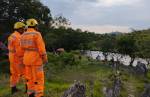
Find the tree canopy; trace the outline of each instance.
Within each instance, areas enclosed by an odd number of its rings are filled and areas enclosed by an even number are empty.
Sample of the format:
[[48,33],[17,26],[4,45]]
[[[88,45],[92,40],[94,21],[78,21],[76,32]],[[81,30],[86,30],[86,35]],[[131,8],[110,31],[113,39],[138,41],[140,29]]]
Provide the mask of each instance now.
[[45,6],[38,0],[1,0],[0,5],[0,25],[1,29],[0,27],[1,32],[8,32],[12,31],[12,26],[13,28],[14,23],[20,20],[25,20],[29,18],[34,18],[38,20],[41,25],[50,26],[50,22],[52,19],[51,12],[50,14],[50,9],[46,6]]

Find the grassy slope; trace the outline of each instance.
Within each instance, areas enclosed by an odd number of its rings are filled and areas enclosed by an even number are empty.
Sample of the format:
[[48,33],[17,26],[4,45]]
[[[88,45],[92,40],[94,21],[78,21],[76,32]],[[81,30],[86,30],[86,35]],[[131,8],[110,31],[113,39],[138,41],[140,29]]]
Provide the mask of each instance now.
[[[46,80],[45,87],[46,85],[45,94],[46,96],[44,97],[61,97],[61,96],[66,89],[70,87],[70,85],[74,83],[75,80],[77,80],[85,83],[87,88],[87,92],[86,93],[88,97],[90,97],[90,91],[93,91],[94,97],[104,97],[102,91],[102,90],[104,86],[108,86],[111,87],[113,82],[112,81],[111,74],[112,76],[113,72],[110,66],[106,65],[105,64],[94,60],[88,61],[87,58],[83,57],[79,64],[81,65],[77,65],[69,66],[71,65],[63,66],[54,66],[58,63],[62,61],[56,60],[58,61],[56,62],[53,61],[57,59],[52,58],[54,59],[50,60],[53,63],[47,64],[47,67],[45,67],[46,75]],[[143,90],[144,82],[142,77],[137,77],[129,73],[125,70],[122,70],[122,74],[121,77],[123,81],[123,86],[121,92],[121,97],[127,97],[128,94],[137,96]],[[6,76],[6,74],[1,74],[0,81],[0,97],[10,97],[9,80],[9,76]],[[21,92],[11,97],[26,97],[26,95],[23,95],[25,94]],[[21,82],[18,88],[24,89],[24,88]],[[93,87],[93,90],[91,90],[91,87]],[[51,58],[55,56],[49,55],[52,56]],[[93,85],[90,84],[93,83]]]

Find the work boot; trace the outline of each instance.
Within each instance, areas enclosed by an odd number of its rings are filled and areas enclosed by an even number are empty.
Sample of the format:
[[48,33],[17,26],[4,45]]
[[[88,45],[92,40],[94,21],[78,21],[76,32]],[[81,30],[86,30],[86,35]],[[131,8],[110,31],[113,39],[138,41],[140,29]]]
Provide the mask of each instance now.
[[11,94],[13,94],[19,91],[16,87],[16,86],[12,87],[11,88]]
[[28,96],[30,97],[36,97],[34,95],[36,94],[34,93],[33,93]]

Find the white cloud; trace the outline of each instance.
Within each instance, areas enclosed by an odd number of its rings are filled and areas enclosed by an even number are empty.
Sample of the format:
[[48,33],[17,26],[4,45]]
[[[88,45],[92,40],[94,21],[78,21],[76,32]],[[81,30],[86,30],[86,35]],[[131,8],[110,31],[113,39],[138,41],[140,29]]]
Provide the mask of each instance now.
[[50,8],[53,16],[55,16],[59,14],[61,14],[68,19],[69,19],[74,28],[82,28],[83,30],[87,30],[99,33],[117,31],[126,32],[130,31],[129,28],[140,29],[142,29],[149,28],[150,22],[150,15],[149,10],[150,8],[149,3],[150,5],[150,0],[41,0],[42,2]]
[[127,26],[120,26],[106,25],[94,25],[96,26],[88,25],[75,25],[71,26],[75,29],[78,29],[79,28],[84,31],[88,31],[102,34],[103,33],[117,32],[115,31],[119,32],[123,32],[126,33],[130,32],[130,28]]
[[138,3],[143,0],[97,0],[98,3],[95,5],[99,6],[103,6],[108,7],[119,5],[135,5],[133,4]]

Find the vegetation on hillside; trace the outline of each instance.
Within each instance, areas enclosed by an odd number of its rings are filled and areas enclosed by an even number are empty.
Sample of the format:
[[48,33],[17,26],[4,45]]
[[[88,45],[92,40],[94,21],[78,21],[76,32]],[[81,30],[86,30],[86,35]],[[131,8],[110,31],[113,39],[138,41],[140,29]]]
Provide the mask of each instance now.
[[[93,97],[104,97],[103,92],[103,88],[106,87],[112,87],[113,85],[113,80],[115,72],[109,63],[105,63],[85,57],[80,55],[79,52],[72,52],[70,53],[63,53],[59,55],[54,54],[52,53],[48,53],[48,58],[49,56],[50,63],[48,64],[44,67],[45,71],[46,80],[45,87],[46,85],[45,93],[46,97],[60,97],[63,95],[64,91],[68,89],[75,81],[80,81],[86,84],[86,96],[90,97],[91,93],[93,94]],[[120,97],[127,97],[128,94],[131,94],[136,96],[137,95],[140,95],[144,88],[143,88],[146,81],[150,81],[150,80],[144,80],[144,76],[138,76],[133,73],[131,73],[130,68],[125,66],[120,66],[121,74],[121,79],[123,84],[121,88],[121,92]],[[1,83],[0,92],[0,97],[10,97],[9,79],[8,72],[9,71],[5,71],[8,73],[0,73],[0,85]],[[12,97],[26,97],[24,93],[23,94],[24,90],[23,82],[20,82],[19,88],[23,90]]]

